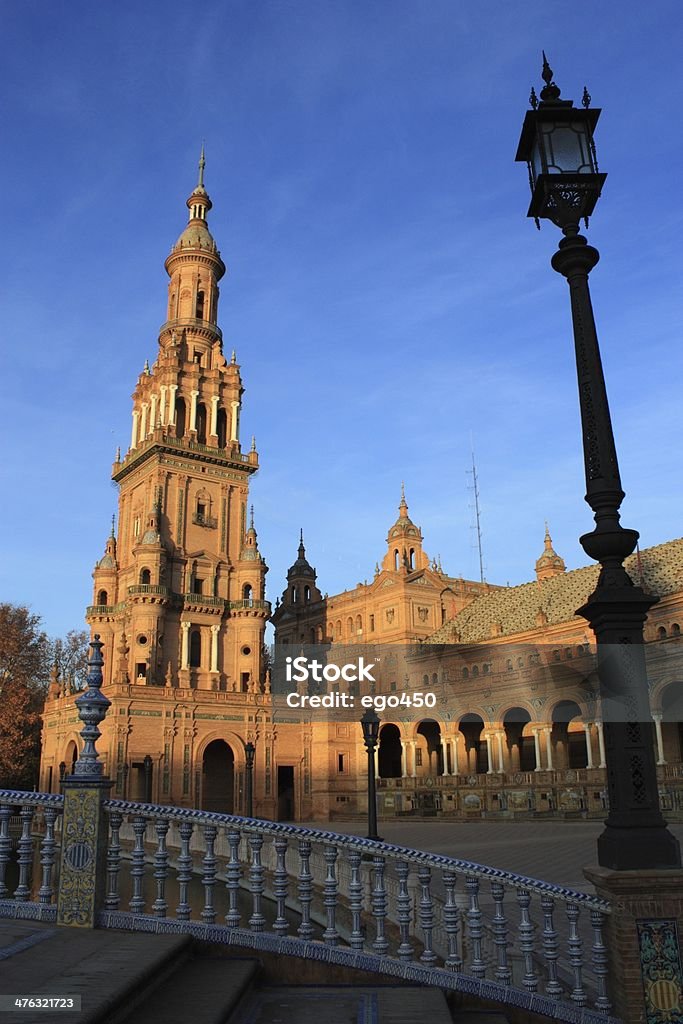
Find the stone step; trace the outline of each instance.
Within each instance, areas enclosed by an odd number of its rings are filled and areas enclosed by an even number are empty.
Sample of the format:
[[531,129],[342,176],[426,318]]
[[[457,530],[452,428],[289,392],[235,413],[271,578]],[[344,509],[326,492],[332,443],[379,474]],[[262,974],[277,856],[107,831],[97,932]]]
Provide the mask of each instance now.
[[189,936],[140,934],[116,931],[53,927],[26,921],[2,921],[0,948],[3,995],[80,996],[82,1009],[78,1012],[42,1010],[34,1015],[24,1010],[2,1013],[2,1024],[28,1024],[32,1020],[47,1024],[101,1024],[122,1019],[120,1015],[137,995],[158,984],[160,979],[177,972],[192,953],[193,942]]
[[224,1024],[228,1020],[240,1020],[240,1006],[248,995],[259,968],[258,960],[236,958],[199,956],[180,966],[176,972],[157,986],[128,1014],[121,1019],[121,1024],[184,1024]]
[[[380,986],[372,987],[348,986],[280,986],[264,987],[255,992],[250,1003],[238,1016],[230,1017],[225,1024],[413,1024],[427,1020],[431,1024],[454,1024],[444,996],[440,990],[413,986]],[[478,1024],[490,1024],[482,1019]]]

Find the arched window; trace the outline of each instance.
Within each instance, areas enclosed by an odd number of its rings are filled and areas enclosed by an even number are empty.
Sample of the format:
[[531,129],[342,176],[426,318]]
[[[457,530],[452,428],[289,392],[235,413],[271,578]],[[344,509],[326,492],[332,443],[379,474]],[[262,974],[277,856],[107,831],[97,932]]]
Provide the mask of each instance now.
[[190,667],[197,668],[201,667],[201,634],[199,629],[193,629],[190,634]]
[[149,568],[143,568],[140,573],[140,585],[150,585],[151,581],[151,572]]
[[429,684],[429,676],[428,674],[424,674],[422,680],[423,686],[428,688]]
[[217,422],[218,446],[225,449],[227,441],[227,417],[225,409],[218,409]]
[[186,408],[184,398],[178,398],[176,401],[176,437],[180,438],[184,437],[186,421]]
[[412,571],[415,567],[415,552],[413,548],[411,548],[409,554],[409,566]]
[[341,639],[342,633],[342,625],[341,620],[337,620],[336,627],[336,629],[337,639]]
[[466,681],[469,677],[469,672],[468,668],[464,667],[462,671],[462,678]]
[[398,549],[395,549],[394,554],[394,567],[395,571],[398,571],[399,567],[399,553]]
[[478,665],[477,667],[476,665],[472,667],[472,676],[474,677],[478,677],[479,673]]
[[305,603],[310,601],[311,593],[311,591],[310,586],[306,585],[304,588],[304,601]]
[[297,589],[296,587],[292,587],[291,593],[291,597],[292,603],[297,603],[298,593]]
[[681,633],[681,629],[679,623],[672,623],[670,633],[671,637],[680,637]]
[[657,631],[657,638],[660,640],[665,639],[667,635],[665,626],[660,626]]
[[100,590],[98,594],[97,604],[100,606],[108,606],[108,594],[106,590]]
[[243,600],[251,603],[252,599],[253,589],[251,583],[245,583],[243,587],[242,594]]
[[207,414],[205,405],[203,403],[199,403],[197,407],[196,423],[197,433],[197,441],[202,444],[206,444],[207,436]]
[[350,616],[347,620],[347,635],[352,638],[353,632],[353,620]]
[[508,672],[512,672],[513,670],[513,664],[512,659],[507,659],[506,666]]
[[359,614],[356,618],[356,630],[357,634],[362,634],[362,618]]
[[196,303],[195,317],[200,320],[204,318],[204,293],[201,289],[197,292]]

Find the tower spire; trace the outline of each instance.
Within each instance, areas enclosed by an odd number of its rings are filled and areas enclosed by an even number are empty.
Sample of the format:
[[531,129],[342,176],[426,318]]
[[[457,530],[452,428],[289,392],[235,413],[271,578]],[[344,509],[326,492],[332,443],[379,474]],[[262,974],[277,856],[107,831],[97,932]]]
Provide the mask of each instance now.
[[204,188],[204,180],[205,158],[205,151],[204,142],[202,142],[201,152],[198,166],[199,170],[197,188]]

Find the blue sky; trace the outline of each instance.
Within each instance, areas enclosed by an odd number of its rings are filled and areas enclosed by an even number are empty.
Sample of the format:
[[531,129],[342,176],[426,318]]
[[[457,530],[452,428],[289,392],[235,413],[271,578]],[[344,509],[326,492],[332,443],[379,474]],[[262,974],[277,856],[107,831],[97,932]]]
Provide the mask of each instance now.
[[259,541],[269,564],[268,591],[274,601],[295,554],[300,525],[323,591],[334,593],[372,576],[405,481],[411,515],[423,528],[426,550],[450,572],[478,578],[468,463],[472,436],[479,472],[486,577],[495,584],[531,579],[548,518],[556,548],[571,567],[587,563],[576,538],[592,526],[584,486],[567,286],[549,267],[559,233],[527,221],[527,170],[513,161],[531,84],[540,85],[540,50],[545,47],[564,96],[579,101],[584,83],[603,112],[596,138],[601,167],[609,176],[588,235],[602,255],[591,282],[625,491],[623,523],[640,530],[642,548],[681,535],[681,280],[681,10],[677,2],[598,4],[582,15],[553,0],[475,5],[457,0],[227,0],[53,4],[26,0],[4,6],[3,213],[0,398],[2,403],[0,600],[30,603],[53,635],[81,625],[117,496],[109,475],[116,444],[129,445],[131,392],[165,315],[165,257],[184,224],[201,140],[207,140],[206,183],[214,203],[210,224],[229,271],[222,285],[220,320],[227,349],[236,348],[245,384],[243,442],[254,432],[263,466],[252,487]]

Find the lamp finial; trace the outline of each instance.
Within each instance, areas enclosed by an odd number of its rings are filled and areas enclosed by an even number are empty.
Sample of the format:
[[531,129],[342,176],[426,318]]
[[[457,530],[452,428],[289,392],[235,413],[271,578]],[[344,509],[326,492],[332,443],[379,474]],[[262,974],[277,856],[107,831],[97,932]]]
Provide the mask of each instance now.
[[543,102],[555,102],[559,99],[561,92],[559,88],[553,80],[553,71],[548,62],[544,51],[542,51],[543,60],[542,73],[542,78],[545,83],[545,87],[541,90],[540,97]]

